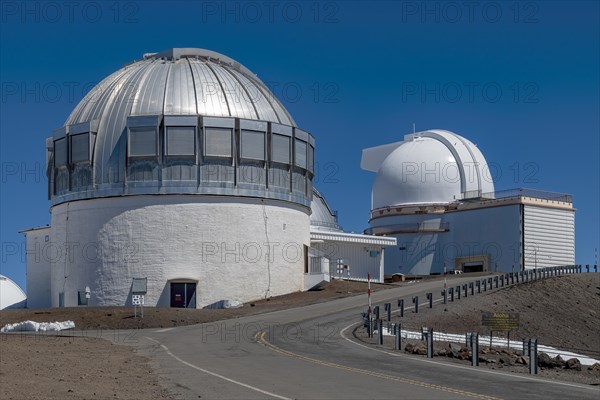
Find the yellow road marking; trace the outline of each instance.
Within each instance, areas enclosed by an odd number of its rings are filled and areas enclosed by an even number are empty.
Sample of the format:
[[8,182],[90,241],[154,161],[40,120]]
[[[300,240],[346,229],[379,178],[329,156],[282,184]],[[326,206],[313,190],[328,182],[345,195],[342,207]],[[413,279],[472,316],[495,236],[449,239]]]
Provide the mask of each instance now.
[[439,385],[431,384],[424,382],[371,371],[316,359],[288,351],[276,346],[265,339],[266,331],[261,332],[257,332],[255,336],[257,341],[274,351],[285,355],[320,365],[362,374],[398,382],[426,388],[438,390],[454,394],[463,395],[467,397],[475,398],[483,400],[499,400],[499,398],[453,388]]

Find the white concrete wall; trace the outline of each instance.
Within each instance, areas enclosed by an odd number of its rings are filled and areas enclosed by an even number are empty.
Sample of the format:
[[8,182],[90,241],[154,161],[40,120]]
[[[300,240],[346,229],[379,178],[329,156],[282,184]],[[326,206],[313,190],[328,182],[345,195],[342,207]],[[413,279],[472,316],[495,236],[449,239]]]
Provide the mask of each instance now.
[[58,257],[58,249],[50,242],[51,227],[37,229],[26,232],[26,281],[27,303],[27,308],[45,308],[51,306],[51,260]]
[[147,306],[170,306],[170,280],[197,281],[197,308],[225,299],[247,301],[303,290],[304,246],[310,243],[308,210],[288,203],[256,199],[165,195],[161,196],[131,196],[80,201],[57,205],[52,210],[52,241],[65,249],[65,256],[52,262],[52,306],[58,306],[59,292],[65,291],[65,306],[77,305],[77,291],[89,286],[92,291],[89,305],[120,305],[131,304],[131,286],[133,278],[148,278]]

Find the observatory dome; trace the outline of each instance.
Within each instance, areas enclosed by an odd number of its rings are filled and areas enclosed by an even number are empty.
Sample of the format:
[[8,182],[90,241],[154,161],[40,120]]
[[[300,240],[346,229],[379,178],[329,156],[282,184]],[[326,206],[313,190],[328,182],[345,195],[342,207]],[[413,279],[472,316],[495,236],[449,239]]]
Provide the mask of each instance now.
[[195,48],[176,48],[158,53],[146,53],[141,60],[130,63],[107,77],[92,89],[73,110],[63,126],[55,131],[46,143],[49,178],[49,195],[54,205],[71,200],[139,194],[210,194],[260,197],[291,201],[306,206],[310,205],[314,139],[310,134],[298,128],[291,115],[258,77],[237,61],[213,51]]
[[14,282],[10,279],[0,274],[0,310],[8,308],[24,308],[26,301],[26,296],[22,289]]
[[313,189],[313,198],[311,204],[311,211],[310,222],[312,230],[320,230],[340,232],[343,231],[337,220],[337,213],[332,210],[323,195],[315,189]]
[[372,205],[373,209],[399,205],[447,203],[465,198],[481,196],[482,193],[494,192],[494,188],[485,159],[477,147],[466,139],[452,132],[441,130],[431,130],[404,136],[405,140],[394,145],[386,145],[387,153],[378,169],[372,192]]

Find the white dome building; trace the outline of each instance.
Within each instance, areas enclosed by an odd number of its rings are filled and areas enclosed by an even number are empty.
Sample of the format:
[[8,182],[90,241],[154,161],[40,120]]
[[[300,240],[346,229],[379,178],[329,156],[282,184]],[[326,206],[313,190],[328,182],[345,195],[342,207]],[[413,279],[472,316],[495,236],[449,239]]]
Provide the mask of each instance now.
[[[464,271],[515,270],[556,265],[570,265],[574,263],[574,213],[571,196],[523,189],[495,192],[491,171],[481,151],[469,140],[452,132],[444,130],[428,130],[404,136],[403,141],[363,150],[361,168],[377,173],[373,184],[370,226],[366,233],[397,238],[397,246],[387,250],[385,269],[387,275],[397,274],[424,275],[441,273],[445,267]],[[556,219],[562,220],[557,227]]]
[[394,149],[383,161],[378,169],[373,189],[373,209],[390,206],[413,204],[426,204],[447,203],[461,199],[466,194],[494,192],[494,187],[484,157],[475,145],[460,136],[448,131],[432,130],[405,136],[405,140]]
[[15,282],[8,278],[0,274],[0,310],[6,309],[19,308],[24,308],[26,304],[27,297],[23,291]]
[[[298,127],[292,117],[257,76],[234,60],[221,54],[203,49],[184,48],[149,54],[110,75],[94,88],[75,108],[64,124],[46,141],[51,207],[51,228],[26,231],[28,247],[37,246],[42,260],[28,260],[28,270],[43,270],[39,264],[47,263],[49,272],[49,306],[131,305],[133,295],[146,291],[145,304],[150,306],[201,307],[226,299],[244,302],[302,290],[307,250],[310,245],[310,215],[315,140],[311,135]],[[48,278],[40,273],[30,278],[32,286],[43,287]]]

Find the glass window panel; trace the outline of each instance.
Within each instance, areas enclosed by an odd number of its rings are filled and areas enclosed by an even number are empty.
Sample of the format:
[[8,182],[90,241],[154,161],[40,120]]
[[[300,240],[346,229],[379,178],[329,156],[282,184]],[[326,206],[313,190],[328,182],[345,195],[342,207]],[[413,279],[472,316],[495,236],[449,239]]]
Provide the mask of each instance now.
[[156,128],[144,127],[142,128],[129,128],[129,156],[157,156],[157,145]]
[[295,165],[302,168],[306,168],[307,166],[307,143],[303,141],[296,139],[295,144]]
[[71,153],[71,163],[75,163],[85,161],[89,161],[89,133],[80,134],[74,135],[70,137],[71,141],[71,145],[70,149]]
[[308,167],[311,172],[314,172],[314,147],[311,145],[309,145],[308,150]]
[[290,137],[274,134],[272,136],[272,161],[277,162],[289,164],[290,162]]
[[170,156],[191,156],[195,155],[195,127],[167,127],[167,143],[166,154]]
[[62,138],[54,142],[54,158],[55,166],[59,166],[66,165],[68,161],[67,144],[66,138]]
[[232,130],[227,128],[205,128],[205,156],[228,157],[232,157]]
[[241,157],[249,159],[264,160],[265,158],[265,132],[249,131],[242,130],[241,135]]

